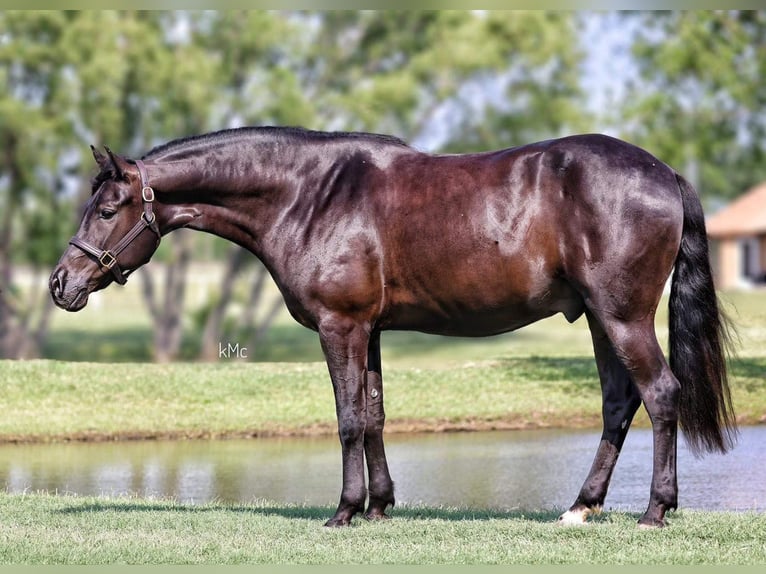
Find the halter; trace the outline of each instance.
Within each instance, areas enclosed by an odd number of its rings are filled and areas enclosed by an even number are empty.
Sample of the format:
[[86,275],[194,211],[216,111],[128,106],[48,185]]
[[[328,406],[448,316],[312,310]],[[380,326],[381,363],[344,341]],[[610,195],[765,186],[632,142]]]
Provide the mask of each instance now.
[[111,271],[117,283],[122,285],[126,283],[127,277],[133,270],[129,270],[124,273],[118,264],[117,257],[147,228],[151,229],[157,236],[157,244],[159,245],[161,236],[152,207],[155,197],[153,188],[148,185],[148,177],[144,163],[140,160],[134,160],[139,172],[141,183],[141,194],[144,210],[139,220],[127,234],[111,249],[100,249],[81,239],[76,236],[71,239],[69,243],[95,258],[100,265],[102,270]]

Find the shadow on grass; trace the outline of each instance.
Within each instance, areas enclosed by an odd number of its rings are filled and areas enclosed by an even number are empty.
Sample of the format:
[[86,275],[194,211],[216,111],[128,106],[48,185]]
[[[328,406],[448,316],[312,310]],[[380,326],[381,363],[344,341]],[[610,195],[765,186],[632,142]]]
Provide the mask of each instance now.
[[758,379],[766,383],[766,357],[754,358],[745,358],[737,357],[729,360],[729,369],[731,374],[735,377]]
[[[151,355],[153,336],[151,329],[140,327],[129,327],[109,330],[62,329],[51,332],[43,349],[44,358],[74,361],[119,362],[147,362],[153,360]],[[324,360],[317,333],[296,324],[272,326],[263,340],[249,354],[251,360],[259,362],[315,362]],[[416,358],[434,353],[448,355],[470,345],[476,345],[479,339],[430,335],[417,332],[393,331],[384,334],[384,353],[389,358]],[[200,351],[200,335],[187,330],[184,334],[180,356],[180,360],[196,360]],[[501,349],[518,335],[514,332],[482,339],[482,344],[494,345]],[[245,334],[227,336],[227,340],[238,341],[248,340]]]
[[124,328],[107,332],[85,329],[68,329],[57,330],[50,333],[42,350],[43,357],[47,359],[62,360],[76,362],[147,362],[152,360],[151,349],[153,337],[151,330],[139,328]]
[[[334,509],[330,507],[287,505],[283,506],[273,505],[229,505],[212,503],[205,505],[188,505],[171,502],[143,503],[107,501],[102,502],[88,503],[72,505],[55,512],[61,514],[83,514],[99,512],[130,513],[154,513],[158,512],[195,514],[212,512],[235,513],[243,513],[266,516],[277,516],[289,519],[315,520],[323,522],[331,517]],[[555,523],[562,510],[511,510],[423,507],[411,507],[403,506],[388,511],[392,519],[455,521],[504,520],[516,520],[543,523]],[[362,517],[357,517],[354,521],[362,521]]]
[[539,380],[552,381],[560,381],[564,380],[576,382],[595,383],[598,387],[598,374],[594,358],[590,356],[564,357],[543,356],[533,356],[529,357],[522,357],[502,359],[499,363],[506,369],[517,372],[521,376],[528,373]]
[[[571,384],[567,387],[570,391],[588,390],[598,390],[600,386],[595,360],[592,356],[564,357],[544,356],[502,358],[500,365],[516,377],[550,382],[565,381]],[[745,383],[747,387],[757,387],[766,386],[766,357],[737,357],[729,360],[728,365],[729,374],[736,379],[751,379]]]
[[548,387],[553,388],[570,396],[600,396],[600,381],[595,361],[592,356],[561,357],[543,356],[533,356],[531,357],[508,358],[500,361],[501,366],[513,380],[537,381]]

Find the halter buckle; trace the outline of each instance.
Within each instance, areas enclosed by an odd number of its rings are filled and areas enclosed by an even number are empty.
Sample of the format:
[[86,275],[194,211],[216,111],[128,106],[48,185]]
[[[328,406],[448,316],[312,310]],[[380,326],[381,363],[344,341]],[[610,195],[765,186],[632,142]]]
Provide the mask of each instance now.
[[109,251],[103,251],[99,257],[98,260],[101,266],[109,270],[111,270],[117,262],[116,257]]
[[149,213],[148,214],[146,211],[141,214],[141,217],[144,221],[147,226],[151,226],[154,222],[156,218],[155,214],[153,212]]
[[154,189],[150,186],[147,185],[142,188],[142,197],[144,202],[151,203],[154,201],[155,198]]

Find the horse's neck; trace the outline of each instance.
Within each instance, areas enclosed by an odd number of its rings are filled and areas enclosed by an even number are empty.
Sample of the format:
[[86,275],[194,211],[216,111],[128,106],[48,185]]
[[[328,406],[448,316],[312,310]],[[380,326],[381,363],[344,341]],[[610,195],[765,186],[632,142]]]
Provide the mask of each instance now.
[[296,174],[300,172],[302,167],[315,160],[303,149],[300,154],[273,146],[260,146],[244,155],[234,153],[210,153],[176,159],[172,158],[150,160],[149,181],[158,190],[160,221],[164,234],[182,226],[215,234],[243,246],[262,257],[262,239],[286,207],[291,204],[299,190]]

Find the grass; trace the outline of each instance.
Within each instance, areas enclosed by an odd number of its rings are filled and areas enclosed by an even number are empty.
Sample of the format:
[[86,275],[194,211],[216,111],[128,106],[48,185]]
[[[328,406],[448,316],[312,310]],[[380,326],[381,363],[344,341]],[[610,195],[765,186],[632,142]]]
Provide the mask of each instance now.
[[161,500],[115,499],[41,495],[0,495],[0,563],[51,564],[235,564],[239,563],[324,564],[555,564],[560,563],[605,564],[766,564],[766,516],[760,514],[683,511],[670,514],[671,527],[662,530],[644,531],[635,528],[636,514],[610,513],[581,528],[557,527],[554,512],[482,511],[448,508],[407,507],[395,510],[393,521],[371,523],[356,518],[349,529],[329,530],[320,526],[332,510],[324,507],[288,506],[261,501],[246,505],[205,504],[196,506]]
[[[181,437],[246,436],[335,432],[334,400],[326,368],[322,363],[224,364],[125,364],[69,363],[54,361],[0,362],[0,394],[3,398],[4,413],[0,420],[0,441]],[[385,371],[387,427],[390,431],[555,427],[596,427],[600,419],[600,390],[593,360],[588,357],[520,357],[462,364],[460,368],[428,369],[394,367]],[[762,422],[766,414],[766,358],[737,358],[732,364],[732,383],[735,406],[742,424]],[[646,424],[642,416],[636,424]]]
[[[103,364],[33,361],[4,363],[0,375],[0,393],[4,398],[6,415],[0,419],[0,437],[45,440],[73,437],[209,436],[311,432],[331,432],[335,424],[334,401],[326,367],[322,363],[300,364],[122,364],[117,371],[106,371]],[[386,375],[387,410],[391,429],[399,424],[444,425],[472,421],[512,420],[522,424],[546,417],[598,413],[599,393],[595,375],[579,379],[575,385],[556,384],[557,379],[570,379],[572,374],[593,368],[577,358],[552,364],[533,359],[472,365],[448,370],[389,369]],[[472,400],[465,400],[468,389]],[[535,370],[540,376],[529,377]]]

